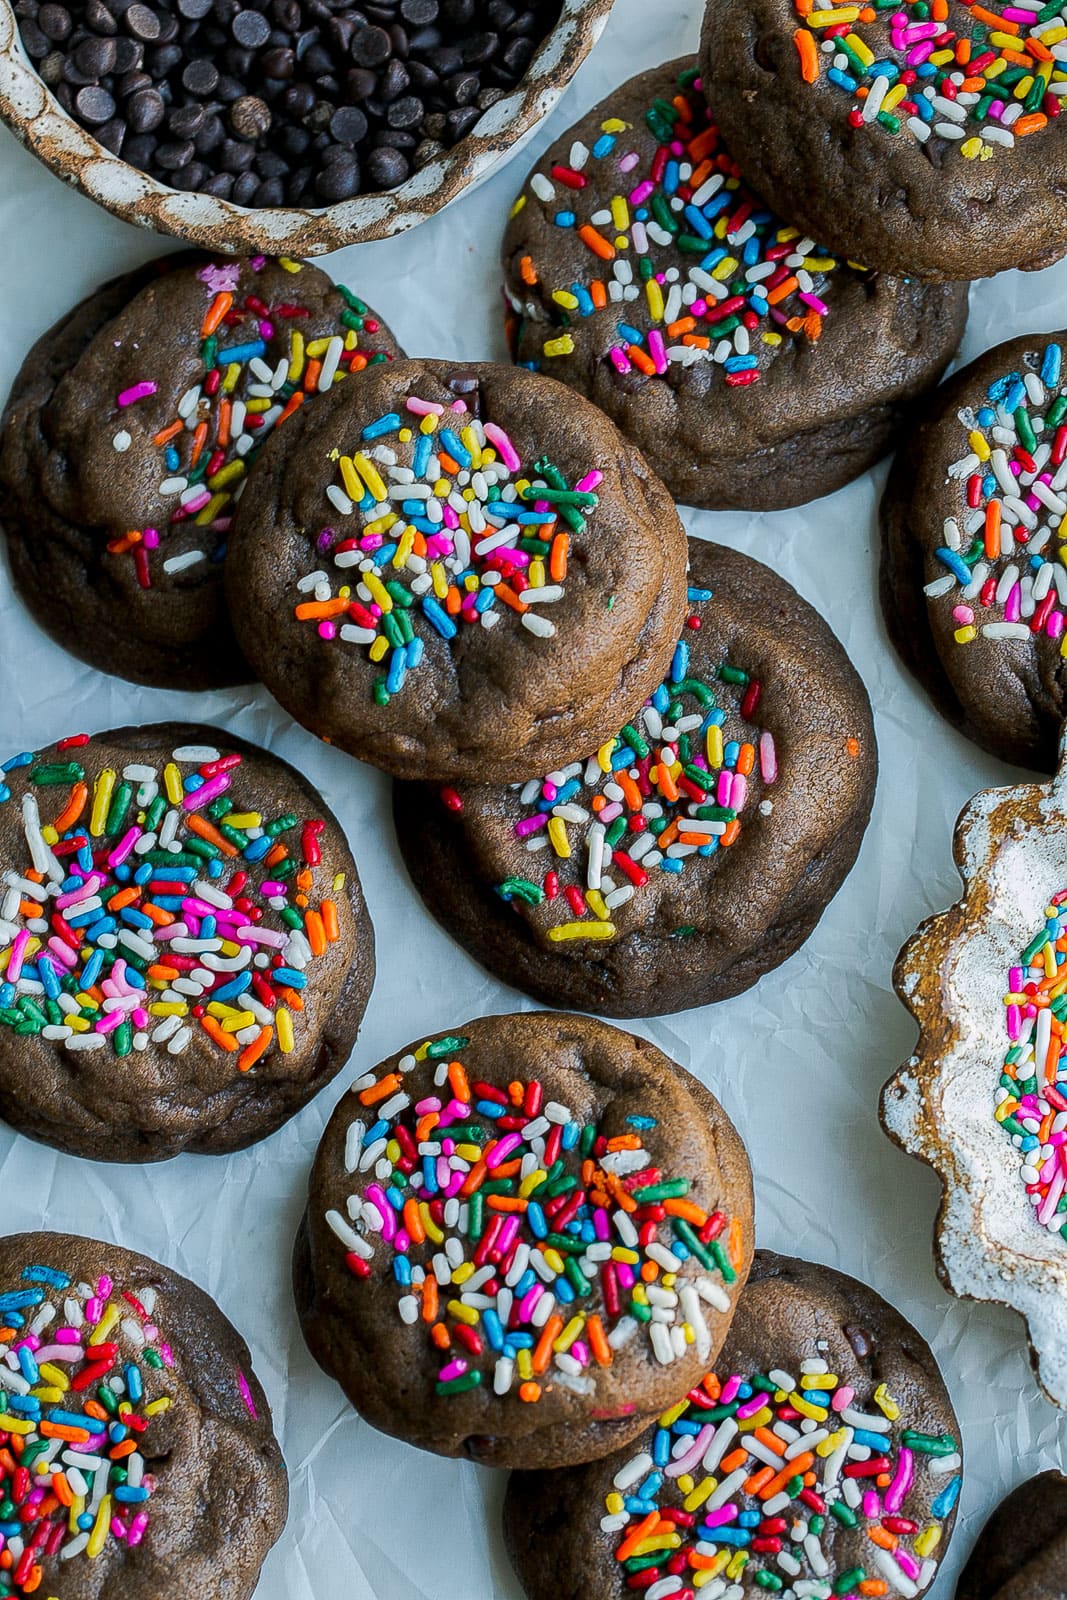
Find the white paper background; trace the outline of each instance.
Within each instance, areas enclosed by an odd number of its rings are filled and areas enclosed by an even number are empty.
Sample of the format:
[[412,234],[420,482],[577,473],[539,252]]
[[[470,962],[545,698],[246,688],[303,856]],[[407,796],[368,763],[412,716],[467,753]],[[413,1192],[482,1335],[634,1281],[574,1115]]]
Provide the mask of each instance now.
[[[890,1146],[876,1119],[880,1086],[913,1045],[914,1028],[889,985],[893,956],[919,919],[957,897],[949,831],[961,806],[976,789],[1018,776],[952,733],[920,695],[888,646],[876,601],[876,508],[885,468],[827,500],[777,515],[683,513],[688,527],[772,563],[829,619],[865,680],[875,709],[882,764],[878,800],[858,865],[805,948],[746,995],[717,1006],[635,1026],[717,1092],[743,1132],[756,1174],[759,1244],[832,1264],[867,1280],[911,1317],[935,1349],[961,1420],[968,1459],[960,1525],[931,1596],[945,1600],[980,1524],[1004,1491],[1057,1460],[1061,1416],[1041,1398],[1029,1370],[1021,1321],[1006,1310],[951,1300],[935,1280],[930,1243],[938,1188],[932,1174]],[[297,728],[261,689],[198,695],[142,690],[83,667],[37,630],[11,596],[6,576],[0,591],[0,746],[5,754],[83,729],[176,717],[208,720],[274,749],[310,775],[348,830],[377,932],[378,977],[352,1067],[268,1143],[224,1160],[187,1156],[163,1165],[128,1167],[74,1161],[0,1129],[0,1229],[43,1227],[100,1234],[157,1257],[204,1285],[244,1332],[270,1399],[292,1481],[288,1530],[266,1564],[256,1600],[521,1600],[497,1531],[504,1477],[413,1451],[367,1428],[306,1354],[291,1306],[288,1259],[312,1155],[331,1108],[353,1076],[412,1039],[479,1015],[531,1004],[487,977],[432,923],[405,880],[391,832],[386,780]],[[497,255],[505,215],[528,164],[577,117],[634,72],[695,46],[701,8],[694,0],[618,0],[602,41],[529,149],[477,191],[413,233],[328,257],[328,270],[372,301],[412,355],[503,359]],[[29,343],[92,287],[167,247],[95,209],[4,136],[0,140],[0,386],[4,395]],[[974,287],[964,358],[1008,336],[1063,327],[1067,263],[1034,276],[1011,273]]]

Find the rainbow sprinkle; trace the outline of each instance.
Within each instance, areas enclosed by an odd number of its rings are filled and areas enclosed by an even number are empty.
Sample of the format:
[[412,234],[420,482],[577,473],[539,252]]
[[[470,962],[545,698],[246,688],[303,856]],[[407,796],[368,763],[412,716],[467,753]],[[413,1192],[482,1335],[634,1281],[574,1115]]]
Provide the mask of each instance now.
[[[542,352],[548,363],[575,352],[570,327],[607,309],[619,318],[609,358],[619,378],[636,371],[650,377],[709,361],[721,366],[726,384],[740,387],[756,381],[787,333],[817,341],[828,309],[823,289],[839,262],[780,221],[745,185],[705,105],[695,70],[681,73],[673,100],[656,99],[644,116],[649,135],[614,116],[606,119],[591,149],[579,141],[572,145],[567,162],[533,174],[511,215],[536,202],[559,229],[571,233],[584,249],[575,248],[576,280],[547,287],[546,305],[556,329],[543,341]],[[546,307],[511,294],[511,306],[520,318],[542,321]],[[537,263],[528,255],[519,262],[520,277],[532,291],[540,282]]]
[[[349,1125],[345,1169],[361,1176],[344,1212],[330,1210],[325,1220],[345,1248],[348,1267],[360,1279],[369,1278],[379,1236],[391,1258],[401,1320],[409,1325],[422,1321],[438,1360],[435,1394],[448,1397],[477,1388],[490,1373],[494,1392],[534,1403],[554,1384],[588,1397],[596,1392],[596,1372],[643,1330],[656,1363],[669,1367],[691,1347],[710,1352],[711,1339],[702,1305],[728,1313],[742,1255],[741,1227],[718,1210],[709,1214],[691,1199],[689,1178],[664,1174],[653,1166],[642,1139],[657,1126],[649,1116],[629,1115],[626,1132],[605,1136],[597,1121],[581,1121],[567,1106],[546,1100],[539,1080],[514,1081],[504,1087],[470,1078],[461,1058],[470,1040],[445,1035],[401,1059],[398,1070],[361,1077],[352,1088],[366,1114]],[[433,1069],[428,1091],[414,1102],[404,1079],[424,1062]]]
[[313,964],[338,937],[343,878],[330,876],[330,895],[311,903],[325,822],[289,814],[267,819],[236,789],[242,757],[207,746],[176,747],[161,768],[150,762],[129,763],[119,772],[95,760],[89,735],[76,735],[43,754],[21,753],[0,767],[0,803],[20,804],[26,850],[25,867],[0,867],[0,1027],[54,1041],[68,1052],[110,1049],[119,1057],[156,1045],[177,1056],[204,1034],[245,1073],[274,1048],[290,1053]]
[[1020,1154],[1020,1176],[1040,1226],[1067,1239],[1067,1047],[1064,1037],[1067,1010],[1067,893],[1064,889],[1045,908],[1045,923],[1008,973],[1008,992],[1004,995],[1005,1023],[1009,1043],[997,1092],[995,1117]]
[[[361,335],[372,335],[381,329],[366,305],[341,284],[334,285],[345,304],[337,334],[307,340],[299,325],[310,313],[298,300],[269,304],[255,294],[238,295],[242,263],[222,262],[206,266],[196,274],[205,287],[206,307],[199,333],[199,355],[204,374],[179,399],[173,419],[142,441],[135,441],[136,405],[158,393],[158,383],[144,379],[118,393],[114,402],[121,423],[112,440],[115,451],[124,455],[138,442],[155,450],[160,458],[159,497],[178,502],[170,517],[170,528],[189,521],[213,536],[211,560],[221,561],[234,510],[249,470],[269,436],[310,397],[329,388],[350,373],[392,358],[385,351],[361,350]],[[161,532],[155,528],[127,530],[107,543],[109,554],[131,554],[140,586],[151,588],[150,553],[160,548]],[[170,576],[209,558],[205,550],[190,550],[163,560],[163,572]],[[257,256],[247,264],[253,273],[262,272],[268,258]],[[299,263],[281,261],[294,280],[302,269]]]
[[172,1406],[160,1377],[175,1361],[155,1322],[156,1290],[147,1284],[134,1295],[103,1275],[92,1285],[74,1282],[65,1272],[32,1263],[22,1270],[20,1287],[0,1293],[0,1559],[0,1597],[28,1595],[40,1589],[43,1564],[100,1556],[111,1538],[132,1549],[143,1541],[149,1524],[149,1502],[159,1485],[141,1450],[153,1420]]
[[1061,383],[1062,347],[1052,342],[1023,371],[1004,374],[988,386],[987,402],[976,411],[964,408],[958,415],[967,435],[968,453],[948,467],[948,476],[962,487],[960,512],[943,520],[944,545],[934,552],[947,574],[928,583],[923,590],[931,602],[952,594],[955,642],[964,646],[980,635],[996,640],[1049,638],[1060,641],[1060,655],[1067,654],[1067,637],[1064,632],[1067,603],[1067,570],[1060,528],[1067,506],[1067,386]]
[[[1060,0],[987,7],[964,0],[950,7],[948,0],[874,0],[874,4],[794,2],[799,24],[794,36],[803,79],[815,83],[824,69],[827,80],[855,99],[848,121],[855,128],[876,123],[894,135],[905,129],[917,142],[956,146],[965,159],[989,160],[998,147],[1012,149],[1017,140],[1040,130],[1060,114],[1060,98],[1067,93],[1067,6]],[[950,18],[964,27],[949,27]]]
[[[856,1600],[878,1595],[916,1597],[932,1583],[943,1524],[959,1496],[961,1459],[956,1439],[898,1427],[901,1410],[881,1384],[866,1402],[830,1372],[824,1359],[803,1360],[798,1380],[781,1370],[717,1378],[713,1373],[661,1417],[649,1444],[616,1472],[599,1527],[619,1538],[614,1550],[627,1589],[642,1592],[648,1600],[732,1600],[762,1591],[792,1600]],[[909,1497],[919,1478],[947,1480],[932,1502],[933,1519],[922,1524],[907,1515]],[[870,1545],[862,1563],[844,1569],[834,1559],[835,1540],[862,1528]]]
[[[317,569],[299,580],[296,619],[314,623],[320,638],[366,646],[370,662],[386,664],[372,691],[377,704],[385,706],[422,659],[425,643],[414,628],[419,617],[448,644],[464,624],[493,629],[507,609],[537,638],[552,638],[557,627],[543,611],[563,598],[571,536],[584,533],[587,515],[598,506],[599,470],[588,471],[572,488],[560,470],[542,456],[528,474],[508,434],[459,395],[449,406],[408,395],[400,412],[385,414],[362,429],[360,449],[338,457],[338,479],[326,487],[326,499],[343,524],[321,528],[316,547],[343,573],[354,567],[354,584]],[[452,387],[475,391],[476,379],[457,379]],[[345,532],[344,522],[359,517],[358,531]]]
[[[695,611],[676,647],[668,675],[632,721],[585,762],[577,762],[517,790],[522,815],[514,824],[514,837],[529,854],[550,853],[553,863],[539,878],[512,875],[496,887],[502,899],[545,909],[548,938],[555,942],[615,938],[614,913],[637,897],[655,874],[683,874],[692,864],[733,846],[740,837],[744,812],[757,804],[765,815],[773,806],[765,791],[777,781],[778,767],[773,735],[752,725],[762,699],[762,683],[725,659],[706,677],[693,667],[686,633],[701,626]],[[689,588],[689,602],[698,609],[712,599],[710,590]]]

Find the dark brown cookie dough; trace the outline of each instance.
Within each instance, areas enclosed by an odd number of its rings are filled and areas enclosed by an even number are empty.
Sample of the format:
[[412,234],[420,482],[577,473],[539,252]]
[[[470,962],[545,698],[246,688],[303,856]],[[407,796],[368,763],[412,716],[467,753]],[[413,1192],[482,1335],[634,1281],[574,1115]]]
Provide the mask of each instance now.
[[1067,578],[1061,521],[1067,510],[1067,428],[1067,378],[1060,372],[1065,334],[1028,335],[996,346],[958,373],[931,398],[892,467],[881,505],[881,599],[887,627],[899,654],[949,720],[982,747],[1006,761],[1053,772],[1067,703],[1064,623],[1067,612]]
[[[867,1286],[830,1269],[759,1250],[713,1375],[693,1389],[680,1419],[674,1406],[658,1426],[604,1460],[558,1472],[516,1471],[508,1485],[503,1525],[511,1559],[530,1600],[624,1600],[633,1593],[625,1578],[640,1568],[682,1576],[678,1600],[695,1594],[689,1580],[718,1560],[726,1591],[709,1582],[710,1593],[761,1597],[772,1589],[783,1600],[804,1596],[858,1595],[865,1580],[887,1583],[889,1595],[916,1597],[927,1591],[952,1531],[959,1486],[958,1425],[933,1355],[914,1328]],[[665,1536],[679,1540],[658,1565],[638,1554],[643,1523],[654,1538],[659,1511]],[[779,1580],[761,1585],[760,1573]]]
[[[752,1256],[752,1181],[743,1145],[719,1104],[701,1084],[645,1041],[585,1017],[530,1012],[475,1020],[456,1033],[419,1043],[358,1080],[336,1109],[318,1150],[294,1258],[296,1303],[309,1349],[370,1424],[422,1448],[495,1466],[558,1465],[593,1459],[626,1442],[701,1374],[723,1340]],[[394,1167],[386,1152],[387,1132],[401,1151]],[[402,1204],[388,1204],[384,1184]]]
[[855,270],[788,227],[748,188],[706,110],[693,56],[667,63],[626,82],[550,147],[526,181],[505,235],[502,255],[515,361],[565,381],[599,405],[654,464],[676,500],[707,508],[775,509],[800,503],[835,490],[863,472],[891,447],[914,400],[936,382],[960,340],[967,312],[966,285],[928,285]]
[[280,1127],[343,1067],[355,1041],[374,978],[374,935],[353,860],[340,826],[315,790],[289,764],[217,728],[173,723],[118,729],[16,756],[0,771],[0,1116],[21,1132],[67,1152],[101,1160],[141,1162],[168,1158],[184,1150],[221,1155],[256,1142]]
[[[795,4],[795,0],[738,0],[707,6],[698,58],[710,107],[740,165],[756,189],[829,248],[872,269],[934,281],[981,278],[1012,267],[1043,268],[1067,251],[1067,124],[1058,117],[1059,95],[1067,76],[1054,51],[1034,37],[1032,55],[1026,40],[1053,25],[1044,17],[1031,26],[1001,17],[1001,5],[975,11],[962,0],[947,0],[947,17],[938,25],[918,0],[881,8],[848,7],[841,20],[851,24],[844,42],[826,37],[831,8]],[[1052,59],[1053,91],[1043,95],[1026,63]]]
[[316,382],[341,358],[341,373],[400,353],[389,329],[359,300],[312,265],[184,252],[151,263],[99,289],[41,337],[22,364],[0,425],[0,516],[16,588],[39,624],[65,647],[95,667],[152,686],[198,689],[246,681],[252,676],[232,635],[223,599],[222,566],[234,504],[246,471],[285,411],[316,395]]
[[985,1525],[960,1578],[956,1591],[956,1600],[1067,1600],[1067,1480],[1057,1471],[1047,1471],[1020,1485],[1000,1503]]
[[[873,723],[864,687],[826,622],[775,572],[744,555],[694,538],[691,552],[689,617],[664,683],[612,744],[524,787],[395,785],[394,812],[402,856],[429,909],[465,948],[497,976],[542,1000],[622,1017],[649,1016],[722,999],[744,990],[806,940],[855,860],[870,813],[878,765]],[[657,779],[665,727],[674,733],[667,788]]]
[[[3,1450],[0,1454],[4,1555],[15,1562],[0,1573],[0,1594],[58,1596],[65,1600],[172,1600],[179,1594],[250,1600],[265,1556],[284,1528],[288,1502],[287,1472],[272,1430],[270,1410],[242,1337],[205,1292],[167,1267],[111,1243],[41,1231],[0,1239],[0,1302],[5,1327],[0,1362]],[[36,1476],[47,1461],[51,1492],[45,1495]]]
[[249,661],[287,710],[318,735],[399,777],[513,782],[603,739],[638,706],[668,661],[684,609],[686,540],[671,499],[647,462],[592,405],[548,379],[501,366],[411,360],[379,370],[301,415],[264,453],[236,519],[227,579],[233,624]]

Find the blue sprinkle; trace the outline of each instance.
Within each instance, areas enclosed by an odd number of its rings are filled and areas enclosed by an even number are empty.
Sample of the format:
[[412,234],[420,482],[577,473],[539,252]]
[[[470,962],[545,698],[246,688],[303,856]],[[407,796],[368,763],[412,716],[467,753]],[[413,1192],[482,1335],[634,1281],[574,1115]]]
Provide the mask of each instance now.
[[547,1236],[548,1226],[543,1210],[539,1204],[531,1200],[527,1205],[526,1218],[529,1227],[537,1238],[543,1238]]
[[614,135],[602,134],[595,142],[591,149],[591,154],[594,159],[602,159],[611,154],[615,147],[616,140]]
[[687,591],[687,598],[690,603],[697,603],[710,601],[714,592],[708,589],[693,587],[689,587]]
[[504,1332],[499,1316],[493,1308],[485,1308],[481,1315],[482,1324],[487,1340],[491,1348],[496,1351],[504,1350]]
[[486,585],[480,589],[474,603],[474,609],[481,614],[490,610],[495,605],[495,592],[492,586]]
[[935,550],[936,557],[954,574],[961,585],[966,586],[972,582],[972,573],[966,564],[958,554],[944,547],[940,547]]
[[1055,387],[1059,383],[1062,361],[1062,347],[1057,344],[1049,344],[1045,350],[1040,371],[1041,380],[1048,387]]
[[630,325],[621,322],[616,326],[621,337],[625,339],[627,343],[639,345],[643,342],[643,336],[640,331]]
[[850,75],[833,66],[827,73],[828,79],[850,93],[854,93],[859,86],[857,80]]
[[568,1151],[574,1148],[579,1142],[581,1131],[580,1124],[573,1120],[563,1126],[561,1141],[562,1148]]
[[1014,380],[1005,396],[1003,403],[1006,410],[1013,412],[1021,405],[1025,403],[1027,396],[1024,382],[1018,375],[1014,375]]
[[679,640],[675,647],[670,670],[671,681],[676,684],[681,682],[686,677],[689,663],[689,645],[683,640]]
[[124,1372],[128,1395],[131,1402],[136,1403],[140,1400],[143,1394],[143,1386],[142,1377],[139,1369],[134,1363],[128,1363],[125,1367]]
[[361,436],[363,440],[367,441],[376,439],[390,433],[397,431],[401,428],[401,418],[398,413],[394,412],[384,415],[364,427]]
[[233,362],[243,363],[266,354],[267,346],[264,341],[260,340],[220,348],[217,352],[216,366]]
[[31,1264],[23,1269],[21,1276],[24,1281],[35,1283],[44,1283],[58,1289],[66,1289],[72,1281],[69,1275],[61,1271],[37,1264]]
[[422,610],[427,619],[440,636],[447,641],[456,636],[458,630],[455,624],[444,609],[434,597],[427,595],[422,598]]
[[24,752],[9,759],[0,769],[4,773],[29,766],[32,762],[34,758],[32,752]]
[[307,977],[306,973],[280,966],[273,969],[270,974],[271,978],[295,989],[303,989],[307,983]]
[[701,209],[690,203],[683,209],[683,215],[689,224],[694,234],[704,240],[711,240],[714,236],[712,227]]
[[561,211],[556,214],[553,220],[557,226],[564,228],[571,228],[575,226],[576,220],[575,213],[571,211]]
[[657,1125],[657,1119],[645,1115],[635,1114],[629,1114],[626,1119],[627,1124],[641,1130],[647,1131],[654,1129]]
[[17,1356],[22,1375],[31,1386],[39,1382],[40,1373],[32,1352],[26,1345],[21,1345],[17,1352]]
[[23,1289],[0,1295],[0,1312],[16,1311],[41,1304],[45,1298],[44,1291],[39,1288]]
[[417,666],[421,661],[424,649],[424,641],[419,637],[415,637],[407,644],[406,649],[407,666],[409,670]]
[[112,1491],[116,1501],[134,1504],[147,1500],[149,1493],[148,1489],[143,1487],[131,1487],[127,1484],[116,1486]]
[[938,1518],[944,1517],[953,1509],[959,1496],[962,1482],[961,1476],[957,1474],[932,1503],[931,1509],[934,1516]]
[[249,842],[242,852],[245,859],[254,862],[259,860],[267,854],[273,846],[274,840],[267,835],[263,835],[262,837]]
[[995,420],[995,413],[992,408],[985,406],[977,411],[976,420],[982,426],[989,426],[993,424]]
[[507,1107],[494,1101],[483,1100],[476,1103],[476,1109],[481,1115],[488,1116],[495,1120],[507,1114]]
[[227,1003],[235,999],[252,986],[252,974],[248,970],[236,976],[229,982],[213,991],[211,995],[211,1000],[223,1003]]
[[573,1303],[575,1296],[575,1291],[569,1282],[562,1275],[553,1281],[553,1291],[558,1301],[567,1304]]
[[681,873],[684,869],[684,858],[671,858],[665,857],[660,864],[660,870],[675,873]]
[[399,1284],[405,1287],[409,1286],[412,1280],[411,1267],[409,1260],[405,1255],[396,1254],[393,1260],[393,1269],[394,1277]]

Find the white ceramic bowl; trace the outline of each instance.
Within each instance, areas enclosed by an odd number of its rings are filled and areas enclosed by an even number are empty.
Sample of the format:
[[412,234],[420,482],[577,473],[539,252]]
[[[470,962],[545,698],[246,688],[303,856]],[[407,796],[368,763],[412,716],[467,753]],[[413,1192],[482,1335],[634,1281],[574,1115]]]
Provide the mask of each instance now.
[[601,34],[614,0],[564,0],[559,22],[538,48],[521,83],[484,113],[471,134],[392,191],[370,193],[324,207],[244,208],[202,193],[175,191],[114,156],[62,109],[24,54],[10,0],[0,0],[0,116],[18,137],[51,170],[111,212],[136,225],[178,237],[189,244],[225,253],[313,256],[359,242],[386,237],[417,225],[487,177],[502,161],[519,150],[553,106]]

